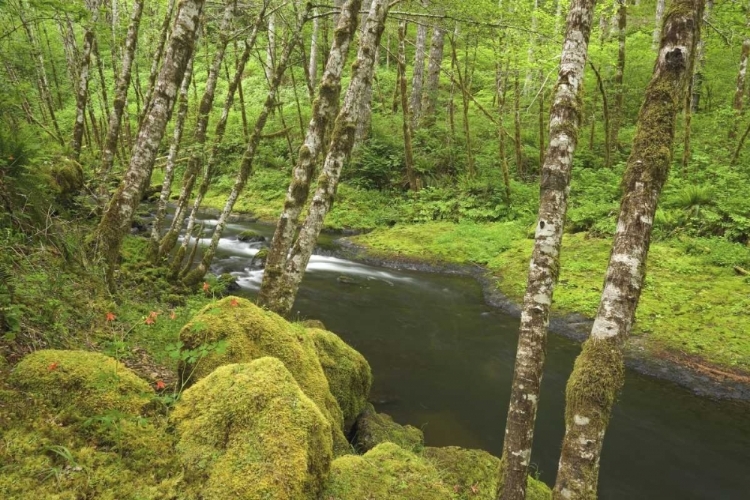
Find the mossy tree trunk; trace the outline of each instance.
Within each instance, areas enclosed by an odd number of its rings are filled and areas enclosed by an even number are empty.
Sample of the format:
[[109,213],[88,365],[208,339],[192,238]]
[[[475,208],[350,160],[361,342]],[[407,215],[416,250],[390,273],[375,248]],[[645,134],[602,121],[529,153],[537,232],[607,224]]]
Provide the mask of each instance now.
[[294,241],[294,237],[299,225],[299,218],[308,200],[310,185],[317,160],[321,153],[325,135],[338,109],[341,90],[341,78],[348,54],[350,45],[357,29],[358,14],[363,0],[349,0],[342,6],[329,55],[318,92],[318,97],[313,103],[312,117],[307,129],[304,143],[301,147],[286,196],[283,210],[278,222],[268,253],[262,284],[258,298],[259,304],[279,313],[278,299],[283,295],[283,275],[288,255]]
[[405,21],[399,23],[398,33],[399,37],[398,62],[399,84],[403,123],[402,124],[404,143],[404,159],[409,189],[416,192],[418,188],[416,175],[414,169],[414,163],[412,143],[412,119],[410,115],[410,105],[408,100],[406,70],[406,56],[405,52],[407,25]]
[[90,78],[91,55],[95,41],[95,34],[94,29],[98,18],[99,0],[94,0],[87,3],[92,12],[91,17],[86,26],[84,36],[76,88],[76,109],[71,144],[71,154],[73,159],[79,161],[84,136],[86,107],[88,103],[88,90]]
[[278,296],[274,298],[275,302],[274,311],[285,316],[290,312],[306,268],[327,214],[332,206],[342,168],[349,157],[354,146],[357,124],[362,109],[360,100],[366,86],[371,83],[374,74],[375,56],[384,27],[390,4],[389,0],[373,0],[369,12],[360,41],[357,58],[352,65],[352,76],[341,108],[335,121],[332,136],[307,217],[301,228],[284,270]]
[[109,125],[102,155],[102,164],[99,172],[102,191],[106,192],[106,181],[111,171],[117,149],[121,128],[123,112],[127,101],[127,95],[130,84],[133,64],[137,45],[140,22],[144,4],[144,0],[135,0],[130,24],[127,33],[120,74],[115,87],[115,93],[112,111],[109,117]]
[[420,123],[425,127],[430,127],[434,124],[439,92],[439,85],[442,61],[443,59],[445,30],[437,25],[433,28],[431,40],[430,51],[428,59],[427,76],[424,90]]
[[[360,104],[362,108],[360,112],[360,118],[357,123],[357,128],[355,140],[356,145],[368,140],[371,131],[372,115],[372,111],[373,81],[365,85],[360,100]],[[361,31],[360,36],[363,36],[367,15],[366,13],[362,15]],[[366,12],[369,12],[371,4],[375,0],[370,0],[370,4],[366,6]],[[378,49],[376,46],[375,59],[377,65]]]
[[262,132],[269,116],[276,105],[278,88],[291,58],[294,48],[300,44],[303,26],[308,17],[311,4],[307,4],[306,9],[299,17],[297,25],[291,27],[291,36],[284,46],[281,56],[278,61],[274,61],[274,69],[267,96],[262,109],[257,119],[246,148],[233,186],[217,222],[209,246],[205,249],[200,263],[191,271],[185,274],[184,281],[188,284],[195,284],[202,280],[209,268],[218,247],[223,232],[235,203],[244,188],[251,173],[255,157],[262,138]]
[[159,40],[152,55],[147,89],[147,93],[144,100],[144,106],[142,112],[138,117],[139,126],[143,121],[147,108],[151,101],[155,87],[157,77],[159,73],[160,64],[164,55],[164,49],[168,37],[175,6],[175,0],[169,0],[167,6],[165,16],[162,22],[159,36]]
[[627,15],[627,4],[626,0],[617,0],[617,28],[618,50],[618,56],[614,79],[615,94],[613,107],[611,115],[611,125],[609,137],[610,153],[610,157],[618,150],[619,142],[619,132],[622,121],[624,90],[623,85],[625,64],[626,60],[626,37]]
[[[188,162],[184,172],[181,190],[175,211],[175,215],[169,230],[162,243],[163,252],[158,253],[165,256],[173,247],[177,240],[192,192],[198,175],[201,169],[204,153],[203,149],[207,136],[207,132],[217,84],[229,39],[230,29],[235,13],[236,4],[235,0],[229,0],[226,4],[223,16],[219,28],[219,39],[209,69],[204,91],[198,109],[198,115],[193,135]],[[181,262],[184,253],[179,260]]]
[[124,235],[129,231],[134,213],[140,201],[141,189],[144,183],[150,176],[159,146],[178,96],[178,88],[183,78],[188,62],[192,58],[197,28],[205,0],[181,0],[178,9],[173,30],[156,85],[152,100],[133,149],[128,169],[119,187],[113,195],[97,229],[98,251],[106,261],[108,282],[113,286],[113,273],[119,259],[119,253]]
[[596,0],[573,0],[570,5],[557,81],[550,110],[549,142],[541,172],[540,201],[533,253],[531,259],[526,292],[524,298],[512,389],[504,441],[502,481],[504,486],[500,499],[524,499],[534,433],[534,428],[546,350],[547,329],[552,298],[559,271],[559,256],[566,214],[573,155],[578,142],[578,133],[581,122],[581,93]]
[[[409,105],[411,117],[411,125],[412,129],[416,128],[418,122],[421,116],[421,109],[424,78],[424,71],[426,51],[427,35],[427,25],[421,20],[417,26],[417,34],[415,46],[414,65],[412,79],[412,87],[409,101]],[[422,0],[421,5],[426,8],[428,4],[427,0]]]
[[699,38],[701,17],[705,0],[676,0],[666,15],[653,76],[646,90],[639,116],[632,150],[623,179],[623,194],[618,222],[599,307],[590,336],[576,362],[566,390],[566,430],[553,499],[595,499],[596,495],[601,451],[604,437],[614,403],[622,386],[624,377],[622,346],[631,329],[644,281],[651,232],[658,199],[670,169],[677,117],[685,102],[688,83],[691,78],[696,43]]
[[742,46],[738,73],[733,101],[733,107],[735,114],[734,122],[729,131],[729,138],[735,138],[739,119],[742,114],[745,91],[746,83],[745,85],[748,62],[748,57],[750,57],[750,37],[744,39]]

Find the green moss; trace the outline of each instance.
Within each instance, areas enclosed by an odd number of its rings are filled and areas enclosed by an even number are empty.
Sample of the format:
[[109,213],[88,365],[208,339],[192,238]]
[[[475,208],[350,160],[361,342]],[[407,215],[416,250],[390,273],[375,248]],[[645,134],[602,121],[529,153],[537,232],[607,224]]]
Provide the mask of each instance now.
[[[313,341],[302,326],[289,323],[275,313],[263,310],[245,299],[230,296],[205,307],[181,330],[180,336],[184,352],[195,354],[193,362],[182,362],[179,368],[181,379],[188,385],[204,377],[221,365],[246,362],[266,356],[278,358],[292,374],[306,395],[315,402],[330,422],[337,453],[344,453],[351,450],[343,434],[343,414],[330,390]],[[205,351],[201,351],[202,346],[208,346]]]
[[355,434],[354,439],[355,446],[361,453],[370,450],[382,443],[391,442],[407,450],[418,452],[424,447],[424,436],[421,430],[409,425],[403,426],[394,422],[390,415],[376,413],[372,404],[367,404],[364,410],[357,419],[354,430]]
[[287,368],[277,359],[266,357],[248,363],[222,366],[185,391],[172,416],[179,439],[177,451],[185,469],[185,485],[191,498],[213,499],[304,499],[317,498],[329,469],[332,458],[332,444],[330,422],[303,392]]
[[237,236],[237,240],[244,242],[252,242],[265,241],[265,237],[257,231],[250,229],[246,230],[242,230]]
[[352,348],[336,335],[328,331],[316,328],[308,328],[307,331],[313,340],[323,369],[327,378],[331,392],[336,399],[343,413],[345,433],[349,431],[358,416],[366,406],[372,382],[372,373],[368,362],[361,354]]
[[112,358],[98,353],[83,351],[43,350],[27,355],[14,369],[10,378],[11,383],[18,389],[43,397],[50,403],[59,408],[73,408],[84,415],[93,416],[115,411],[136,414],[150,401],[153,391],[149,385],[130,370]]
[[443,500],[451,498],[451,491],[443,482],[438,471],[426,460],[392,443],[383,443],[362,456],[347,456],[336,459],[332,464],[330,475],[322,496],[327,500],[349,500],[358,499],[381,500]]

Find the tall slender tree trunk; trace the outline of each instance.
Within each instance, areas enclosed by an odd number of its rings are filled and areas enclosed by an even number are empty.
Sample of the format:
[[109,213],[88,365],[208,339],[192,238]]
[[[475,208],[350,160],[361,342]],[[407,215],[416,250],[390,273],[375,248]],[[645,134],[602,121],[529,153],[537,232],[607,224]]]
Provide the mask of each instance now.
[[[428,26],[421,21],[417,26],[417,35],[416,39],[414,61],[411,94],[409,100],[409,106],[411,117],[411,128],[415,129],[421,117],[421,109],[424,78],[424,71],[426,55],[427,34]],[[422,0],[422,6],[427,8],[427,0]]]
[[208,270],[215,254],[225,227],[234,205],[240,194],[244,188],[251,173],[258,147],[262,138],[262,133],[268,118],[276,104],[278,89],[294,48],[300,43],[302,29],[312,5],[308,3],[305,12],[301,14],[297,26],[293,27],[291,36],[284,47],[281,57],[275,63],[273,75],[264,105],[256,121],[255,126],[243,156],[234,184],[216,225],[209,245],[204,251],[201,261],[196,268],[185,275],[184,280],[187,284],[195,284],[203,278]]
[[566,23],[566,30],[557,80],[550,110],[549,143],[541,173],[540,200],[534,247],[531,258],[526,292],[524,297],[512,389],[504,440],[502,481],[504,488],[499,498],[506,500],[524,499],[532,448],[536,415],[546,351],[547,329],[554,288],[559,274],[559,256],[565,222],[573,156],[578,142],[578,133],[582,118],[580,110],[581,93],[596,0],[572,0]]
[[665,0],[656,0],[655,25],[652,38],[652,47],[655,51],[660,45],[660,41],[662,33],[662,21],[664,16],[665,4]]
[[107,181],[112,168],[118,144],[121,128],[123,112],[127,101],[127,97],[137,45],[140,22],[144,5],[144,0],[135,0],[134,7],[126,38],[125,49],[123,54],[121,71],[115,87],[115,92],[112,111],[109,117],[109,125],[104,146],[102,162],[99,174],[102,186],[106,189]]
[[[365,84],[361,98],[361,103],[362,109],[359,114],[360,118],[357,124],[357,129],[354,143],[359,144],[367,140],[370,134],[372,119],[372,98],[373,92],[372,88],[373,82],[371,81]],[[363,35],[366,24],[367,15],[365,12],[361,25],[361,36]],[[376,51],[374,56],[376,67],[377,68],[378,49],[376,46]],[[365,4],[369,13],[369,6],[376,0],[370,0],[370,5]]]
[[175,6],[175,0],[168,0],[165,16],[162,22],[158,41],[152,55],[152,61],[149,73],[149,78],[147,92],[144,101],[143,112],[139,115],[138,120],[139,124],[142,123],[147,109],[151,101],[153,93],[155,89],[156,78],[159,73],[160,64],[164,55],[164,49],[169,33]]
[[306,268],[327,214],[331,209],[341,171],[354,146],[357,120],[362,109],[359,100],[366,85],[371,82],[374,74],[376,48],[379,44],[389,7],[389,0],[372,0],[369,12],[360,41],[357,58],[352,67],[352,76],[341,108],[335,121],[332,137],[318,180],[318,185],[310,204],[307,218],[301,227],[286,264],[279,288],[280,294],[274,298],[274,311],[285,316],[290,312]]
[[317,84],[318,66],[318,34],[320,21],[318,17],[318,10],[314,9],[312,13],[313,18],[312,21],[312,27],[308,71],[310,87],[315,88]]
[[71,143],[71,150],[72,158],[77,161],[79,160],[83,141],[85,116],[88,99],[88,91],[90,76],[90,70],[91,56],[95,39],[95,34],[94,30],[98,17],[98,0],[94,0],[89,5],[93,12],[85,30],[76,91],[76,110]]
[[421,125],[428,128],[434,124],[439,92],[439,87],[441,68],[443,57],[445,30],[439,26],[433,27],[430,50],[428,62],[427,75],[422,104]]
[[150,176],[159,146],[178,96],[178,90],[189,61],[193,54],[195,39],[201,13],[204,6],[204,0],[180,0],[172,33],[164,58],[164,63],[160,71],[151,103],[133,149],[128,169],[119,187],[112,197],[97,230],[99,253],[104,257],[107,268],[107,276],[110,286],[114,285],[114,271],[118,263],[120,249],[123,237],[129,231],[134,213],[140,201],[141,189],[144,183]]
[[[159,255],[165,255],[175,246],[179,233],[197,177],[200,172],[203,160],[205,142],[217,84],[229,39],[231,24],[235,14],[236,1],[232,0],[227,0],[219,29],[219,37],[211,63],[208,69],[208,74],[204,91],[200,102],[191,145],[191,152],[183,177],[182,187],[175,211],[174,218],[170,229],[161,244],[162,248]],[[181,262],[183,255],[175,262]]]
[[529,36],[529,42],[527,58],[528,65],[525,78],[524,87],[524,93],[528,92],[534,75],[536,71],[532,69],[536,61],[535,55],[537,39],[539,0],[534,0],[533,8],[531,12],[531,28]]
[[606,90],[605,89],[603,80],[599,71],[593,63],[589,62],[591,67],[595,74],[599,91],[602,98],[602,107],[604,134],[604,147],[605,153],[604,164],[605,168],[611,168],[611,152],[610,139],[611,135],[610,122],[609,108]]
[[496,72],[496,87],[498,107],[498,119],[497,119],[499,147],[499,158],[506,195],[506,203],[510,206],[512,200],[510,178],[508,162],[506,154],[506,132],[504,128],[504,122],[505,108],[507,93],[507,69],[503,72],[501,69],[501,65],[498,61]]
[[675,0],[665,17],[659,50],[651,81],[647,87],[639,117],[631,155],[628,161],[623,181],[623,195],[618,222],[600,303],[590,336],[577,359],[566,389],[566,428],[553,499],[595,499],[602,445],[611,412],[624,381],[622,345],[630,333],[644,281],[651,233],[658,199],[669,172],[676,126],[676,117],[685,102],[687,85],[691,77],[696,44],[699,38],[702,13],[705,0]]
[[275,47],[276,45],[275,40],[276,34],[275,13],[272,12],[268,17],[267,45],[265,69],[266,75],[266,80],[270,83],[274,75],[275,55]]
[[470,124],[468,112],[469,110],[469,98],[467,85],[468,71],[462,71],[457,57],[456,44],[456,39],[454,37],[450,39],[453,64],[457,76],[459,89],[462,91],[462,107],[463,117],[462,124],[464,133],[466,157],[466,164],[469,175],[473,177],[476,173],[475,169]]
[[[700,100],[702,92],[703,74],[703,69],[705,61],[705,41],[702,37],[697,43],[695,54],[694,70],[690,87],[690,109],[692,113],[697,113],[700,108]],[[704,24],[708,24],[713,5],[713,0],[707,0],[702,19]]]
[[520,105],[521,95],[519,77],[519,72],[516,68],[514,72],[514,137],[515,155],[516,171],[518,176],[523,179],[525,172],[523,161],[521,137]]
[[363,0],[349,0],[342,6],[342,12],[339,16],[334,38],[318,92],[319,97],[313,103],[312,117],[308,126],[304,143],[300,149],[297,161],[285,199],[284,208],[280,217],[269,249],[262,283],[258,298],[258,304],[277,312],[281,311],[278,302],[283,293],[283,275],[288,255],[294,241],[294,237],[299,225],[299,218],[308,200],[311,180],[314,173],[316,162],[321,153],[325,134],[336,114],[341,92],[341,77],[351,42],[357,29],[358,14]]
[[742,115],[744,98],[746,85],[746,77],[748,62],[748,58],[750,55],[750,37],[744,39],[742,46],[738,73],[733,101],[733,107],[735,114],[734,121],[729,132],[729,138],[735,138],[739,119]]
[[399,82],[403,122],[404,152],[405,165],[407,178],[410,190],[416,192],[418,188],[416,175],[414,169],[414,163],[412,143],[412,118],[410,115],[410,105],[408,101],[406,69],[406,57],[405,50],[407,27],[406,21],[401,21],[398,30],[399,38],[398,61]]
[[622,121],[624,92],[623,84],[626,55],[626,34],[627,12],[627,4],[626,0],[617,0],[617,25],[618,55],[617,64],[614,79],[615,95],[614,100],[614,104],[611,115],[611,125],[609,142],[611,149],[610,158],[619,147],[619,132]]

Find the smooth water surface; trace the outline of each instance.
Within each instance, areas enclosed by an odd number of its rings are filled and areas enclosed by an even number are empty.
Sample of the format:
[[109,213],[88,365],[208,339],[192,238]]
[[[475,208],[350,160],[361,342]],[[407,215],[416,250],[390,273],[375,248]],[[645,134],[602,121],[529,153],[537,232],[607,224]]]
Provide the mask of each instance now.
[[[483,449],[500,456],[517,339],[518,320],[500,313],[485,305],[479,284],[469,278],[389,270],[316,254],[312,259],[293,310],[301,318],[318,319],[364,355],[371,364],[375,378],[371,398],[379,411],[392,415],[396,421],[423,428],[427,446],[455,445]],[[676,386],[628,371],[625,386],[608,429],[603,452],[599,488],[600,499],[750,499],[750,415],[738,405],[701,399]],[[542,480],[551,485],[554,481],[563,431],[564,387],[580,345],[554,334],[550,337],[532,459]],[[214,265],[215,272],[232,272],[248,296],[256,293],[263,272],[249,269],[249,262],[260,245],[237,242],[236,233],[249,227],[270,236],[273,228],[255,224],[229,224]],[[341,283],[340,276],[352,278],[355,283]]]

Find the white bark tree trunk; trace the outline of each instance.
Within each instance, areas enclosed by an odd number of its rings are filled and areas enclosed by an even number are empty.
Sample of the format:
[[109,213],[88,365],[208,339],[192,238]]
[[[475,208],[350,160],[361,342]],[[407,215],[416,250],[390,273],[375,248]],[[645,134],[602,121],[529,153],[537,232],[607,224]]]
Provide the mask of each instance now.
[[283,211],[279,219],[269,250],[262,284],[258,298],[258,303],[274,311],[280,311],[277,301],[282,294],[283,274],[299,223],[299,217],[308,199],[311,179],[314,173],[316,163],[321,152],[325,134],[337,111],[341,92],[341,77],[349,51],[349,47],[357,28],[358,15],[363,0],[348,0],[342,7],[328,59],[318,92],[319,96],[313,103],[312,117],[309,123],[304,143],[300,149],[298,159],[292,174],[292,180],[287,192]]
[[428,127],[434,123],[438,97],[441,68],[443,58],[445,30],[441,27],[436,25],[433,29],[428,63],[426,84],[425,86],[420,121],[423,126]]
[[399,38],[398,61],[399,83],[403,121],[402,124],[404,143],[404,155],[406,172],[410,190],[416,192],[418,189],[417,180],[414,169],[414,162],[412,144],[412,123],[413,119],[410,113],[410,105],[407,99],[406,57],[405,50],[407,27],[406,21],[399,22],[398,34]]
[[84,35],[82,51],[76,90],[76,111],[71,144],[72,158],[77,161],[79,160],[83,140],[85,123],[85,116],[88,99],[88,91],[90,76],[91,55],[95,41],[95,34],[94,30],[98,17],[98,0],[95,0],[88,5],[92,10],[92,17],[86,27]]
[[545,358],[549,312],[559,273],[559,257],[566,215],[573,157],[578,141],[578,131],[581,123],[580,104],[586,62],[596,0],[572,0],[566,23],[566,29],[557,81],[550,111],[549,142],[541,172],[540,201],[534,246],[529,269],[527,287],[523,302],[518,346],[503,451],[503,480],[504,488],[500,497],[504,500],[524,498],[533,441],[535,421]]
[[144,100],[144,105],[141,116],[137,117],[140,125],[142,122],[153,95],[156,80],[164,53],[164,48],[168,37],[175,5],[175,0],[169,0],[164,18],[160,30],[159,39],[152,56],[152,61],[149,74],[147,93]]
[[318,37],[320,20],[317,16],[318,14],[318,10],[314,8],[313,13],[312,28],[309,60],[308,71],[310,82],[310,86],[314,88],[317,84],[318,48]]
[[676,0],[666,15],[653,76],[647,88],[639,117],[631,155],[628,161],[623,181],[623,194],[617,226],[599,307],[590,335],[577,359],[566,389],[566,428],[553,499],[596,499],[600,457],[604,437],[612,409],[624,381],[622,344],[629,335],[644,282],[650,239],[658,199],[670,169],[677,115],[684,105],[700,31],[701,17],[705,0]]
[[732,138],[736,137],[737,127],[739,118],[742,114],[746,83],[745,84],[748,62],[748,58],[750,55],[750,38],[745,38],[742,45],[741,54],[735,92],[733,99],[733,108],[735,112],[735,119],[732,127],[730,128],[729,137]]
[[[411,126],[413,130],[416,127],[421,115],[422,93],[423,89],[427,36],[427,25],[421,22],[417,26],[417,32],[412,80],[412,87],[409,102],[409,109],[411,116]],[[422,0],[422,6],[426,8],[429,2]]]
[[341,108],[335,121],[332,137],[307,217],[301,228],[297,239],[293,246],[281,279],[280,294],[275,300],[275,311],[284,316],[290,312],[305,270],[323,225],[324,220],[332,205],[341,171],[354,146],[357,122],[362,109],[360,101],[367,85],[371,85],[375,67],[375,55],[383,30],[389,7],[389,0],[373,0],[371,4],[360,42],[357,58],[352,67],[352,76]]
[[652,38],[652,47],[655,51],[659,47],[662,30],[662,23],[664,14],[665,6],[665,0],[657,0],[656,4],[655,21],[655,25]]
[[128,169],[119,187],[112,197],[97,230],[98,244],[98,253],[104,257],[107,267],[107,275],[110,285],[114,284],[113,277],[119,258],[119,253],[123,237],[129,231],[134,213],[140,201],[141,187],[150,176],[159,146],[178,96],[178,88],[182,80],[189,60],[192,57],[197,28],[205,0],[181,0],[178,9],[173,30],[156,85],[152,101],[134,146]]

